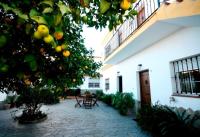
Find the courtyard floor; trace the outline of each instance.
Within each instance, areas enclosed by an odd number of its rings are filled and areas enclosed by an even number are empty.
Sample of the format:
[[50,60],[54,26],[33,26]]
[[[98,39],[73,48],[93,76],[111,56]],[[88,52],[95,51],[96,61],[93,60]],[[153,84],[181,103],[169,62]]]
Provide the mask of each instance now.
[[101,102],[98,102],[99,106],[100,107],[96,106],[91,109],[86,109],[82,107],[80,108],[75,108],[74,106],[76,102],[75,99],[67,99],[58,104],[54,105],[43,106],[43,110],[48,114],[48,119],[40,123],[32,124],[27,124],[25,125],[19,124],[11,118],[11,114],[9,113],[13,110],[0,110],[0,137],[150,137],[150,135],[144,131],[143,131],[138,127],[136,122],[129,116],[122,116],[114,109]]

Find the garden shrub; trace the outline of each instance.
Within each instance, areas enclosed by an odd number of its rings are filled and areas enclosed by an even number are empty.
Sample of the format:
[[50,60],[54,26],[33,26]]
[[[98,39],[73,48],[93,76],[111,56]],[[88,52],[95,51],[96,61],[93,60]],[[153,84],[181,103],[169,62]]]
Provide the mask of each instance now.
[[85,94],[91,94],[91,92],[86,90],[84,93]]
[[59,103],[59,99],[60,93],[55,90],[49,89],[50,88],[45,88],[45,89],[29,90],[22,93],[21,93],[16,101],[16,105],[19,106],[20,106],[24,103],[29,105],[27,106],[34,104],[38,104],[42,103],[47,104],[54,104]]
[[59,101],[59,93],[49,90],[43,90],[42,93],[43,94],[42,97],[43,95],[46,99],[45,98],[43,103],[46,104],[54,104],[59,103],[60,99]]
[[68,89],[63,95],[62,97],[71,96],[75,96],[76,92],[76,89]]
[[113,94],[106,94],[102,97],[102,101],[108,105],[111,106],[112,104],[112,98]]
[[151,132],[154,136],[159,137],[173,137],[177,136],[186,137],[197,137],[200,133],[200,125],[199,127],[200,114],[196,112],[190,113],[185,109],[181,108],[173,108],[157,104],[153,106],[143,106],[139,111],[137,118],[138,123],[142,128],[147,130]]
[[123,115],[127,115],[130,108],[131,110],[134,106],[134,102],[133,95],[132,93],[122,93],[118,92],[115,94],[107,94],[103,96],[102,101],[111,106],[112,106],[119,111],[119,113]]
[[102,100],[104,95],[103,91],[101,90],[97,90],[96,93],[96,97],[97,95],[98,100]]
[[131,93],[122,93],[118,92],[113,96],[112,100],[112,104],[114,108],[119,109],[117,110],[121,113],[119,114],[126,115],[127,115],[129,109],[133,108],[134,104],[133,94]]
[[119,108],[123,98],[122,95],[122,93],[118,92],[113,96],[112,101],[112,106],[117,109]]

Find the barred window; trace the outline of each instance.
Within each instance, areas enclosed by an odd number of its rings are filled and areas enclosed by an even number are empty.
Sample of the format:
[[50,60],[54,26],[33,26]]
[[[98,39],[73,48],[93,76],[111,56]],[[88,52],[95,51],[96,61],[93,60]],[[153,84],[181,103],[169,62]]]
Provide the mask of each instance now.
[[99,88],[100,87],[100,83],[88,83],[88,87],[91,88]]
[[186,59],[179,60],[172,62],[173,72],[173,82],[174,86],[173,86],[175,94],[189,95],[200,96],[200,60],[200,55],[199,55],[188,58],[184,58]]
[[105,79],[105,90],[109,90],[109,85],[110,87],[109,82],[109,78],[107,79]]
[[100,79],[98,78],[89,78],[88,87],[91,88],[100,88]]

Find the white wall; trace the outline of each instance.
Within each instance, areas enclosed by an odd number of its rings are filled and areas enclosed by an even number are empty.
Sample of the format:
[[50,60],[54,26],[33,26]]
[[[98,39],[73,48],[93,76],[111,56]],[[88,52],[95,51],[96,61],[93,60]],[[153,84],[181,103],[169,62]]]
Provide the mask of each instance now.
[[5,93],[1,93],[0,91],[0,101],[4,101],[7,95]]
[[[123,78],[123,91],[133,92],[136,99],[140,100],[140,92],[138,78],[138,64],[142,64],[142,70],[149,69],[150,82],[152,103],[154,104],[155,102],[160,101],[161,104],[165,104],[174,106],[182,106],[186,108],[191,107],[189,108],[196,109],[200,109],[200,98],[180,97],[174,97],[177,103],[170,104],[169,99],[172,94],[172,86],[171,77],[170,62],[175,60],[194,55],[200,53],[200,44],[199,46],[200,40],[199,36],[200,34],[200,27],[192,27],[190,28],[185,28],[159,41],[153,45],[139,53],[112,67],[103,72],[103,79],[110,78],[110,89],[107,93],[116,92],[117,84],[117,72],[119,71]],[[104,91],[105,93],[105,87],[103,87]],[[151,35],[157,35],[156,33]]]
[[89,79],[91,78],[86,76],[84,82],[80,87],[81,89],[86,90],[102,90],[102,83],[103,85],[102,80],[102,76],[100,79],[100,87],[98,88],[90,88],[89,89],[88,84],[90,80]]

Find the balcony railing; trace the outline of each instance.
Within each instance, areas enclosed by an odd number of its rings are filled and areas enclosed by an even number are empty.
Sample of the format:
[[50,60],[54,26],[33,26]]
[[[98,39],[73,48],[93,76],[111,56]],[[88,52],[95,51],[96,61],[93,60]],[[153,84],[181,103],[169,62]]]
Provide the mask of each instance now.
[[134,4],[134,8],[138,13],[135,17],[134,19],[130,19],[125,21],[116,31],[113,35],[113,36],[110,40],[105,47],[104,52],[105,50],[105,58],[107,57],[117,49],[126,39],[142,25],[160,6],[160,0],[139,0],[138,2]]

